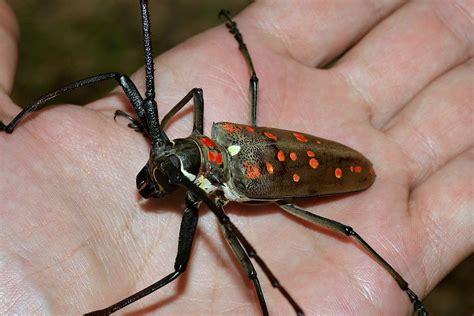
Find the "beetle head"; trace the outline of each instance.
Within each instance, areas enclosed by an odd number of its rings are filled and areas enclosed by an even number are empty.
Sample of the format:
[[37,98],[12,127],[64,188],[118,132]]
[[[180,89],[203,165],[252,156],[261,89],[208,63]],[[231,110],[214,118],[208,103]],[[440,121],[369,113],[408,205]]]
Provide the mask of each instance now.
[[150,161],[143,167],[141,171],[137,174],[136,181],[137,188],[142,197],[147,198],[154,197],[158,198],[163,197],[168,195],[178,187],[170,182],[169,178],[161,169],[169,165],[169,157],[163,156],[164,157],[150,163]]

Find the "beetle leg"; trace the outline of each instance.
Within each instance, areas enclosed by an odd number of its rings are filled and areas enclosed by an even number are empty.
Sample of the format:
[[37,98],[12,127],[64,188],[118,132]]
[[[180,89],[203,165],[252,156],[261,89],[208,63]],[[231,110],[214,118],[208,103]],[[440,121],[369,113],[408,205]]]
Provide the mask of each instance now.
[[230,223],[232,230],[250,258],[254,258],[257,263],[261,268],[270,281],[273,287],[277,288],[292,306],[296,313],[296,315],[302,316],[304,313],[300,306],[296,302],[281,284],[264,261],[258,254],[257,252],[235,225],[232,223]]
[[189,193],[186,198],[186,208],[183,215],[180,228],[179,235],[178,249],[174,267],[175,271],[171,273],[155,283],[140,291],[104,309],[91,312],[85,315],[108,315],[148,295],[164,286],[174,280],[186,270],[187,264],[190,257],[193,242],[195,235],[196,228],[198,220],[198,210],[201,202],[196,199],[192,196]]
[[262,311],[262,315],[268,315],[268,311],[264,297],[255,268],[252,264],[248,255],[244,249],[236,236],[235,232],[233,228],[234,226],[230,224],[230,220],[226,221],[228,222],[222,223],[221,221],[221,226],[224,236],[232,250],[235,255],[246,272],[249,278],[254,284]]
[[226,26],[231,34],[233,34],[235,39],[239,45],[239,49],[242,53],[249,67],[251,72],[251,76],[249,82],[249,87],[251,94],[251,103],[252,107],[251,118],[251,122],[253,126],[257,126],[257,108],[258,86],[258,80],[250,54],[241,34],[235,21],[233,21],[229,11],[225,10],[221,10],[218,15],[219,17],[223,16],[227,21]]
[[188,192],[206,204],[213,213],[215,214],[219,221],[225,237],[234,253],[245,270],[248,276],[253,282],[259,301],[263,316],[264,315],[268,315],[268,311],[262,290],[258,278],[257,274],[247,254],[240,243],[233,228],[235,227],[228,216],[224,212],[222,205],[218,204],[206,194],[207,193],[187,178],[181,171],[181,161],[174,155],[169,155],[169,164],[163,165],[161,171],[169,178],[169,182],[173,184],[182,186],[188,189]]
[[39,106],[63,94],[76,89],[94,84],[102,81],[114,79],[119,83],[133,106],[138,116],[140,121],[145,122],[144,110],[142,104],[143,100],[134,84],[126,75],[120,73],[112,72],[110,73],[105,73],[79,80],[71,83],[63,87],[53,91],[41,97],[31,104],[26,107],[7,125],[3,124],[0,120],[0,131],[4,130],[8,133],[12,133],[16,126],[26,117],[31,113],[37,110]]
[[129,122],[128,127],[134,129],[136,132],[144,134],[146,136],[148,136],[146,125],[143,124],[139,119],[134,117],[126,112],[125,112],[121,110],[116,110],[114,114],[114,120],[115,120],[117,116],[125,117]]
[[[270,269],[259,255],[255,249],[240,231],[232,222],[228,222],[231,228],[238,240],[244,248],[249,257],[255,259],[255,260],[269,280],[273,287],[277,288],[292,306],[298,316],[302,316],[305,314],[301,308],[281,284]],[[223,208],[224,203],[220,198],[217,203],[219,207]]]
[[203,117],[204,105],[203,92],[201,88],[194,88],[188,92],[186,96],[173,107],[164,117],[161,122],[162,129],[165,129],[167,124],[168,124],[170,119],[180,110],[193,98],[194,108],[194,113],[193,134],[198,134],[202,135],[204,131],[203,130]]
[[429,314],[418,297],[408,286],[408,284],[394,268],[384,259],[351,227],[330,219],[309,212],[293,204],[283,201],[277,203],[282,209],[295,216],[312,223],[329,229],[338,233],[340,233],[353,238],[368,251],[368,253],[388,271],[398,284],[401,289],[406,292],[410,300],[413,304],[415,310],[419,316],[424,316]]

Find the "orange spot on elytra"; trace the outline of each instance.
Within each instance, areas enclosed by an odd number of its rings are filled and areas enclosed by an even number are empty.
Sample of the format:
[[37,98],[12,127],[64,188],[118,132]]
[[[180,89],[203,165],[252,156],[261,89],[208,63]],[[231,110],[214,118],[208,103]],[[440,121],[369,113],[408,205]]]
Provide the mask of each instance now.
[[351,164],[350,169],[351,170],[349,171],[354,172],[354,168]]
[[299,175],[295,173],[294,175],[293,173],[293,181],[295,182],[299,182],[300,180],[300,176]]
[[232,133],[240,131],[241,129],[237,126],[233,124],[229,123],[224,123],[223,127],[227,132]]
[[307,151],[307,156],[310,157],[315,157],[315,153],[312,151]]
[[318,160],[314,158],[311,158],[309,161],[309,166],[310,164],[311,168],[315,169],[318,168],[319,164]]
[[354,172],[358,173],[362,172],[362,167],[360,166],[355,166],[354,168]]
[[295,152],[291,152],[290,155],[290,159],[293,161],[297,160],[297,154]]
[[259,178],[261,174],[260,170],[257,165],[254,165],[249,162],[250,161],[245,161],[244,163],[246,170],[246,177],[250,179],[255,179]]
[[295,133],[297,132],[293,133],[293,134],[298,141],[304,142],[308,142],[308,139],[303,135],[299,133]]
[[336,168],[335,170],[335,174],[336,178],[341,178],[343,174],[342,169],[340,168]]
[[278,150],[277,156],[278,160],[282,162],[283,161],[285,161],[285,155],[283,151],[281,149],[279,152]]
[[268,162],[266,162],[266,168],[269,174],[273,174],[274,172],[274,168],[272,164]]
[[216,147],[216,143],[211,139],[207,137],[206,137],[202,138],[202,140],[203,144],[207,146],[207,147],[211,147],[212,148]]
[[246,130],[249,132],[255,132],[255,129],[254,128],[249,126],[245,126]]
[[277,140],[277,136],[276,136],[273,134],[269,132],[264,132],[264,135],[269,138],[276,141]]
[[317,140],[316,142],[317,144],[321,144],[321,141]]

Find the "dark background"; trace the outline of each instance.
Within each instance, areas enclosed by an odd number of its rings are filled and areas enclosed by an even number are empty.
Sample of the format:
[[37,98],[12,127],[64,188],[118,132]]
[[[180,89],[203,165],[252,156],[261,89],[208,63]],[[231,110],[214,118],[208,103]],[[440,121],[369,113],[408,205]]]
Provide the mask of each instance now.
[[[102,72],[115,71],[131,74],[143,65],[143,54],[141,46],[140,16],[137,1],[115,0],[104,1],[92,0],[70,1],[51,0],[47,1],[33,0],[6,0],[15,11],[19,19],[21,31],[20,62],[12,98],[19,104],[26,105],[41,95],[68,82]],[[153,42],[156,56],[191,36],[218,24],[217,14],[221,8],[226,8],[235,14],[243,9],[251,1],[245,0],[178,0],[152,1]],[[474,256],[471,256],[455,269],[428,297],[425,301],[427,307],[433,315],[474,315]],[[92,88],[80,90],[62,98],[56,102],[69,102],[75,104],[83,104],[104,95],[114,87],[116,83],[102,84]]]

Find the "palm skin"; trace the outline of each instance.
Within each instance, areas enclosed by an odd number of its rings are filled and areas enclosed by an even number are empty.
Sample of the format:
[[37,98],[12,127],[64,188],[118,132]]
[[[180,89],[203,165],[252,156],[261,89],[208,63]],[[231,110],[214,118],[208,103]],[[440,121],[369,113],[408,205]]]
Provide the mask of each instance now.
[[[473,251],[472,232],[472,112],[473,36],[466,33],[470,22],[463,13],[474,10],[466,4],[392,3],[369,7],[353,2],[268,5],[258,2],[235,18],[251,51],[260,80],[258,124],[304,132],[344,143],[364,153],[374,164],[378,179],[369,190],[341,198],[305,200],[297,203],[310,211],[351,225],[404,277],[422,298],[458,263]],[[4,312],[72,314],[83,313],[110,305],[152,283],[172,271],[183,204],[183,191],[161,200],[143,201],[136,191],[134,178],[149,158],[149,141],[129,128],[124,120],[113,121],[114,110],[132,111],[121,90],[84,107],[62,106],[41,111],[25,120],[12,135],[0,134],[0,170],[1,232],[3,307]],[[307,314],[336,315],[396,315],[412,313],[412,305],[387,272],[350,239],[296,220],[270,205],[256,207],[231,203],[226,211]],[[203,87],[205,104],[205,132],[209,135],[212,121],[249,122],[248,71],[234,41],[222,25],[192,39],[156,59],[157,98],[161,117],[193,87]],[[202,206],[200,223],[187,272],[179,280],[123,310],[127,312],[156,312],[164,315],[257,314],[260,310],[252,286],[225,243],[214,215]],[[14,19],[4,2],[0,2],[0,13],[4,18],[0,65],[0,116],[5,123],[20,110],[8,97],[12,87],[16,52]],[[292,308],[259,271],[270,314],[292,314]],[[173,121],[166,133],[172,138],[190,134],[193,113],[185,111]],[[369,32],[330,70],[315,69],[337,56]],[[143,70],[132,76],[139,89],[144,90]]]

